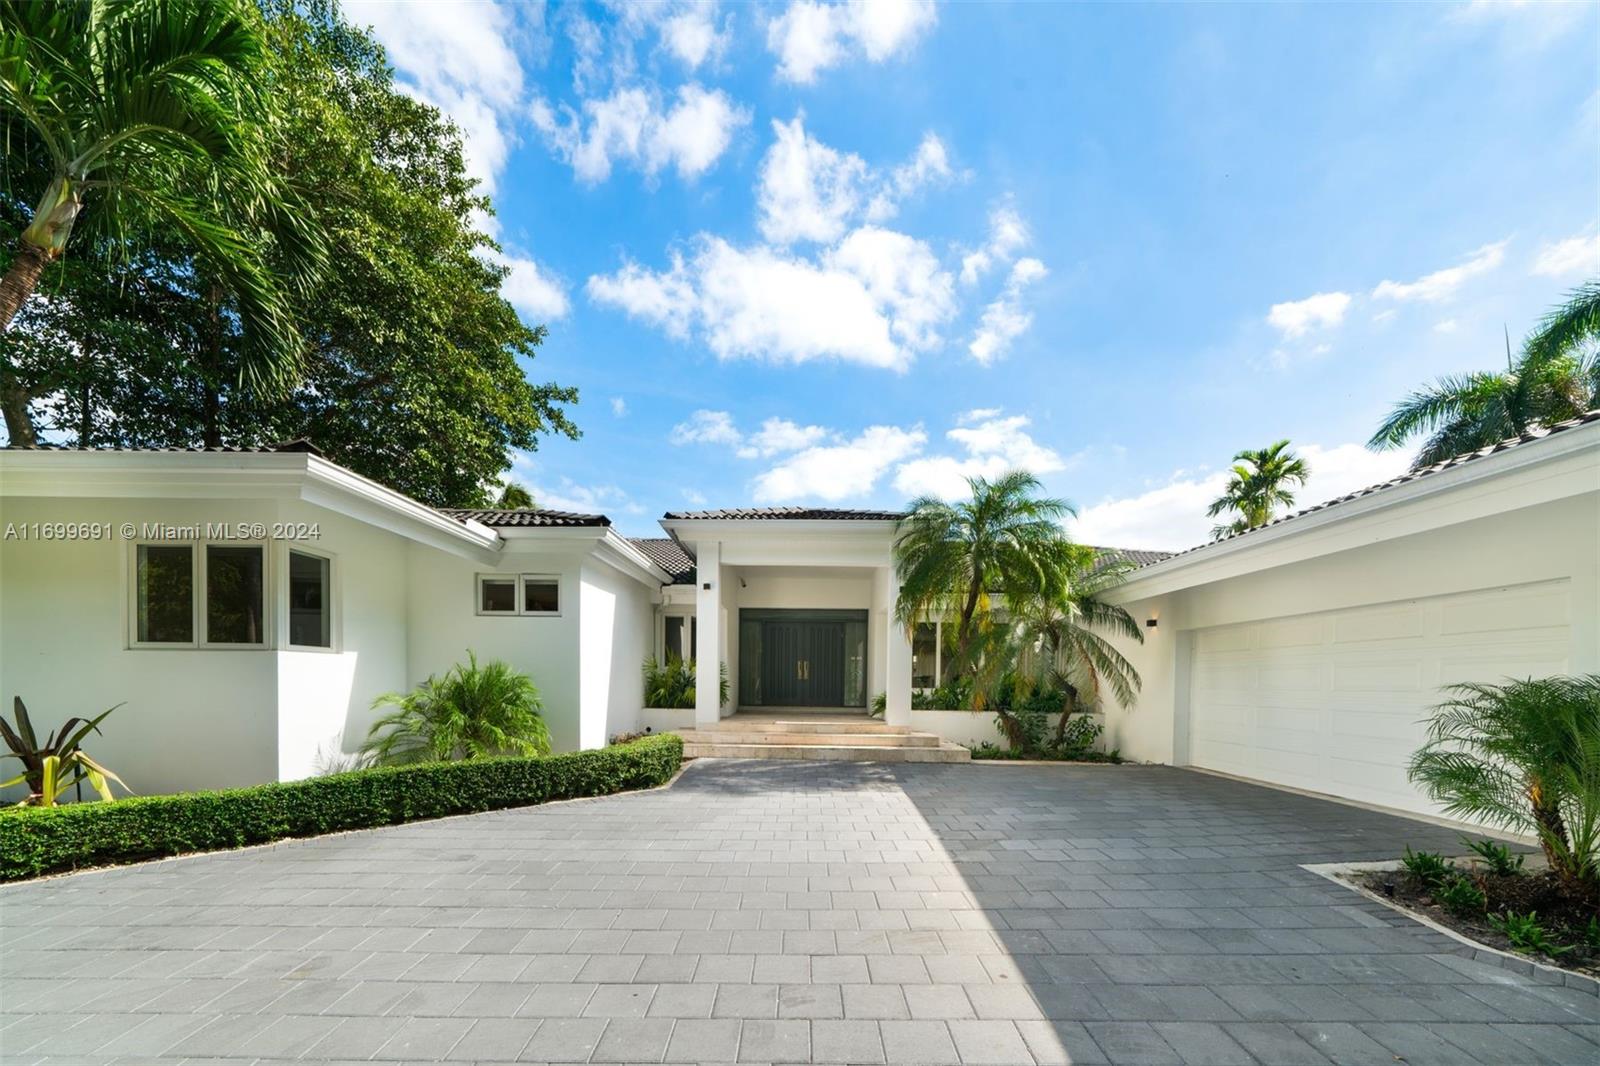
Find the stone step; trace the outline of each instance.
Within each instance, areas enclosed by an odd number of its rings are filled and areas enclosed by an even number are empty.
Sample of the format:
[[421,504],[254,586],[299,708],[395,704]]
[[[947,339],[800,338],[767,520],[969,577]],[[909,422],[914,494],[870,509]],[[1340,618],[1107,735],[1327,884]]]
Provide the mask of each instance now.
[[847,746],[854,745],[876,747],[938,747],[941,738],[936,734],[924,732],[876,733],[787,732],[747,726],[735,729],[725,727],[706,730],[683,730],[678,733],[687,743],[694,742],[728,744]]
[[754,744],[696,741],[685,739],[685,758],[707,758],[879,762],[948,763],[969,761],[971,753],[967,748],[947,742],[935,747],[874,747],[859,745],[808,745]]
[[876,734],[881,735],[904,734],[912,732],[908,726],[890,726],[879,721],[866,718],[814,720],[756,717],[740,713],[703,728],[723,730],[777,732],[800,734]]

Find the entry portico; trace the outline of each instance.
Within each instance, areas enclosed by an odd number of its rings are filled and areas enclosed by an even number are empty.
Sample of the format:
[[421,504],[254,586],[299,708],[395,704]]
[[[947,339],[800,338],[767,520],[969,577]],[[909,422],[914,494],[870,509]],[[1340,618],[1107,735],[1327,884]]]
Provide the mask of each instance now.
[[[736,711],[776,708],[865,712],[876,694],[885,694],[886,725],[911,725],[911,646],[904,628],[893,620],[899,589],[891,555],[897,512],[804,508],[670,512],[660,524],[695,560],[693,595],[696,656],[703,665],[697,674],[695,724],[703,728]],[[720,661],[729,681],[729,700],[722,702],[720,673],[709,665]]]

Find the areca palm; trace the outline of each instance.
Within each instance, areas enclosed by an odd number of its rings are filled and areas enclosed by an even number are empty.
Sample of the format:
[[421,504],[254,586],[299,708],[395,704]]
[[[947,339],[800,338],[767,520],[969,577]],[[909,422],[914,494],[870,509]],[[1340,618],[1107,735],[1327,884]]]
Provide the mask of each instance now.
[[1234,456],[1234,464],[1222,496],[1211,504],[1206,513],[1212,518],[1230,511],[1238,515],[1232,522],[1212,529],[1214,538],[1253,529],[1270,522],[1279,508],[1291,507],[1295,500],[1293,489],[1304,484],[1310,475],[1309,465],[1292,451],[1286,438],[1263,449],[1244,450]]
[[897,528],[893,554],[901,587],[896,606],[896,619],[909,630],[920,621],[935,618],[954,619],[953,661],[962,669],[970,669],[980,648],[979,638],[992,630],[995,594],[1014,609],[1039,599],[1058,599],[1066,593],[1075,549],[1060,523],[1075,512],[1066,501],[1040,496],[1041,482],[1025,471],[1012,471],[992,481],[980,477],[968,478],[971,498],[954,504],[930,495],[914,500]]
[[1107,634],[1143,643],[1143,634],[1133,617],[1123,608],[1102,599],[1106,593],[1124,582],[1135,567],[1133,563],[1081,546],[1073,555],[1066,592],[1056,598],[1028,603],[1015,615],[1015,636],[1023,648],[1032,648],[1037,682],[1045,689],[1062,693],[1064,698],[1055,733],[1057,745],[1062,741],[1071,715],[1097,704],[1107,688],[1120,706],[1130,705],[1142,684],[1137,671],[1107,638]]
[[1564,304],[1550,312],[1516,356],[1507,338],[1506,369],[1445,376],[1411,393],[1397,404],[1367,444],[1372,449],[1393,449],[1420,435],[1427,437],[1411,468],[1418,469],[1524,434],[1533,428],[1569,419],[1600,405],[1600,349],[1593,343],[1600,338],[1600,281],[1592,281],[1574,290]]
[[[0,329],[8,331],[50,263],[65,253],[77,232],[91,227],[110,244],[134,252],[153,239],[188,245],[232,296],[249,339],[240,372],[248,381],[265,384],[281,380],[291,368],[296,336],[280,287],[257,244],[240,235],[219,209],[214,190],[224,190],[236,206],[274,200],[273,185],[261,136],[262,86],[269,80],[259,13],[243,0],[87,0],[66,4],[0,0],[0,117],[8,144],[7,195],[34,208],[0,284]],[[0,365],[0,400],[12,444],[34,443],[29,397],[9,360]]]

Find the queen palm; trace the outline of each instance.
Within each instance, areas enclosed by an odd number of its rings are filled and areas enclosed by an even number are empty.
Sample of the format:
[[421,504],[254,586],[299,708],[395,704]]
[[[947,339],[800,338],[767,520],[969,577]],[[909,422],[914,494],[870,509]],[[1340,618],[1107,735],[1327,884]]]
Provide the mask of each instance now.
[[1600,281],[1592,281],[1571,292],[1566,302],[1547,314],[1516,356],[1507,337],[1505,370],[1448,375],[1411,393],[1396,405],[1367,444],[1372,449],[1394,449],[1419,436],[1427,436],[1411,467],[1416,470],[1521,435],[1538,426],[1569,419],[1600,405],[1600,353],[1592,343],[1600,338]]
[[[76,233],[90,227],[111,246],[130,256],[153,240],[186,244],[228,292],[250,337],[240,374],[255,384],[280,381],[292,363],[295,336],[283,295],[260,249],[232,228],[208,189],[225,188],[233,204],[271,197],[273,185],[260,142],[261,87],[270,81],[259,13],[243,0],[86,0],[62,4],[0,0],[0,117],[7,141],[6,195],[34,207],[0,283],[0,328],[7,331],[37,287],[46,267],[66,252]],[[0,365],[0,401],[12,444],[35,443],[29,396],[9,360]]]
[[1057,599],[1067,592],[1074,547],[1060,523],[1075,512],[1066,501],[1040,496],[1041,483],[1025,471],[1012,471],[992,481],[979,477],[969,478],[970,499],[953,504],[931,495],[914,500],[897,527],[893,553],[901,587],[896,606],[896,619],[910,630],[920,621],[937,618],[954,620],[953,660],[959,670],[971,670],[992,627],[996,594],[1014,610],[1040,599]]
[[1304,484],[1310,476],[1310,466],[1290,449],[1288,440],[1280,440],[1263,449],[1245,450],[1237,454],[1222,496],[1211,504],[1206,513],[1212,518],[1231,511],[1238,516],[1231,522],[1213,528],[1213,537],[1218,538],[1256,528],[1270,522],[1279,508],[1291,507],[1295,500],[1293,489]]

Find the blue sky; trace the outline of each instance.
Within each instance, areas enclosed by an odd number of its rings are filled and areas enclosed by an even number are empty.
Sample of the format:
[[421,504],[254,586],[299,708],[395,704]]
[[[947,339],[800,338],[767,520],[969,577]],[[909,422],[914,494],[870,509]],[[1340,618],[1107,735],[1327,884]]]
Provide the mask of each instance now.
[[1075,532],[1090,542],[1180,549],[1205,539],[1204,508],[1233,452],[1288,436],[1313,465],[1307,504],[1392,476],[1408,458],[1360,448],[1392,401],[1437,374],[1490,366],[1567,289],[1600,269],[1600,6],[1555,4],[1158,6],[673,3],[645,6],[352,3],[351,16],[376,28],[407,88],[461,123],[474,169],[493,193],[512,303],[551,333],[530,375],[581,387],[581,442],[551,441],[515,466],[542,505],[608,512],[628,533],[649,534],[664,510],[759,504],[899,505],[920,492],[955,493],[964,475],[1024,466],[1081,509]]

